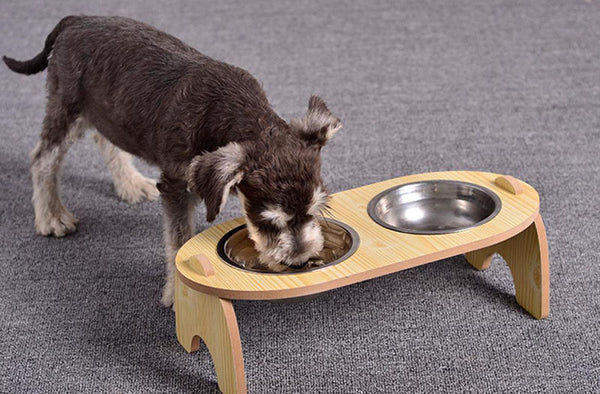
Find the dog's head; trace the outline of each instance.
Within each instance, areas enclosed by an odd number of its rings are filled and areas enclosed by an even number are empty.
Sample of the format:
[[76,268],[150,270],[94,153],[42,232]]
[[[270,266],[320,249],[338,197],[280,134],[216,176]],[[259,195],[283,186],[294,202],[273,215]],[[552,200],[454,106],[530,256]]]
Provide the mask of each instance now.
[[323,236],[317,219],[326,205],[329,197],[321,179],[320,150],[342,126],[341,121],[331,114],[324,101],[316,96],[311,96],[308,110],[303,118],[292,120],[289,125],[269,125],[257,141],[233,142],[214,151],[195,157],[188,169],[188,181],[191,189],[204,199],[207,209],[207,221],[213,221],[223,207],[230,192],[236,193],[240,199],[246,220],[250,238],[254,241],[261,263],[276,271],[291,267],[299,267],[323,249]]

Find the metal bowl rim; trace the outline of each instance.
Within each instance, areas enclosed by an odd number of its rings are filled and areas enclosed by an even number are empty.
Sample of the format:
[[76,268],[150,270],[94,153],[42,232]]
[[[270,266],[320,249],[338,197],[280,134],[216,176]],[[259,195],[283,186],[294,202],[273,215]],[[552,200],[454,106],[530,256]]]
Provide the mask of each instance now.
[[[419,181],[393,186],[379,193],[369,201],[367,208],[368,214],[372,220],[381,226],[394,231],[405,233],[420,235],[436,235],[456,233],[470,230],[480,226],[490,221],[496,217],[502,208],[502,202],[498,195],[490,189],[473,183],[455,180],[439,179],[441,180],[431,180]],[[435,183],[454,184],[458,185],[469,186],[482,192],[491,198],[495,204],[495,208],[493,212],[484,219],[467,227],[444,230],[437,230],[427,231],[411,229],[389,225],[380,218],[375,213],[376,206],[383,197],[396,190],[408,186],[422,184],[430,184]]]
[[325,265],[298,271],[276,272],[271,272],[249,268],[242,268],[232,259],[227,254],[225,250],[226,243],[233,235],[247,226],[245,223],[232,229],[223,236],[220,239],[217,245],[217,252],[222,261],[223,261],[232,267],[247,273],[273,275],[279,275],[302,274],[328,268],[346,260],[354,254],[358,248],[360,243],[360,238],[357,232],[353,228],[346,224],[337,220],[329,218],[321,218],[321,220],[335,224],[341,227],[350,234],[352,244],[346,253],[337,259]]

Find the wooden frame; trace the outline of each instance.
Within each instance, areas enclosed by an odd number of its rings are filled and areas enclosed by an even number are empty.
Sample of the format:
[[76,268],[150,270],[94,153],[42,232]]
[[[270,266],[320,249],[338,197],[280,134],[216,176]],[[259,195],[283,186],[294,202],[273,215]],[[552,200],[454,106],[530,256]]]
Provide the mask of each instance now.
[[[464,253],[469,263],[479,270],[489,267],[492,255],[497,252],[505,258],[512,272],[517,302],[538,320],[547,316],[549,309],[549,260],[545,230],[539,211],[539,197],[532,187],[512,177],[482,172],[439,172],[402,177],[335,194],[331,201],[331,217],[349,225],[357,231],[361,240],[360,246],[350,258],[336,265],[311,272],[276,275],[244,271],[224,263],[217,255],[216,246],[220,238],[230,230],[243,223],[243,219],[235,219],[210,228],[194,237],[181,248],[176,257],[177,271],[175,305],[178,340],[187,351],[198,350],[200,337],[206,343],[214,362],[220,389],[226,393],[244,393],[246,389],[240,338],[231,299],[278,299],[310,295]],[[502,208],[496,217],[486,223],[467,231],[449,234],[421,235],[398,233],[378,225],[369,218],[366,211],[368,201],[382,191],[401,184],[436,179],[460,180],[483,186],[495,192],[501,200]]]
[[198,351],[200,344],[200,338],[204,341],[211,355],[216,372],[219,388],[224,393],[246,393],[246,385],[240,335],[234,310],[231,301],[210,295],[201,293],[189,288],[176,277],[175,300],[176,326],[177,339],[187,352]]
[[541,319],[547,316],[549,312],[549,256],[545,228],[541,216],[538,215],[534,222],[525,230],[514,237],[495,245],[479,250],[467,253],[465,257],[469,263],[479,270],[483,270],[489,268],[493,254],[498,253],[505,259],[512,273],[517,302],[533,316],[537,319]]

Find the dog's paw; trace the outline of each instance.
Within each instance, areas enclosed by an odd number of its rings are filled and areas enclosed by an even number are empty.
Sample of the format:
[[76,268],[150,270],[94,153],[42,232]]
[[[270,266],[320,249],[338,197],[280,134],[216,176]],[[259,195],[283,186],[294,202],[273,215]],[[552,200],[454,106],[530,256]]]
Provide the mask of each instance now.
[[49,236],[62,237],[75,231],[77,220],[72,214],[65,209],[61,209],[58,213],[37,218],[35,224],[36,232],[45,236]]
[[163,290],[161,300],[161,304],[166,307],[174,307],[174,283],[170,283],[168,280],[167,282],[163,288]]
[[135,176],[125,182],[115,185],[116,191],[120,199],[131,204],[137,203],[145,199],[152,201],[159,197],[159,192],[156,186],[156,181],[139,175],[140,176]]

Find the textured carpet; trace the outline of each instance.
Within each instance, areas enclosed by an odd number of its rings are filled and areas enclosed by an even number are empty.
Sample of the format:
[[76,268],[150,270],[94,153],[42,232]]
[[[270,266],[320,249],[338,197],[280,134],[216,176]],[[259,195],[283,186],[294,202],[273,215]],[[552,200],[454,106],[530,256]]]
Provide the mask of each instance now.
[[[3,0],[0,6],[0,51],[23,60],[40,52],[46,36],[61,17],[68,14],[124,15],[146,21],[180,38],[208,55],[246,68],[262,82],[276,110],[286,119],[303,114],[310,94],[320,93],[346,126],[323,151],[323,176],[333,192],[407,174],[450,169],[484,170],[509,174],[527,181],[539,190],[551,255],[551,316],[536,322],[516,304],[510,271],[499,257],[486,272],[476,272],[461,256],[330,292],[310,303],[283,305],[260,302],[235,302],[250,393],[534,392],[539,393],[594,392],[600,383],[600,260],[598,251],[600,199],[600,1],[555,1],[349,2],[331,1],[321,4],[304,1],[216,2],[106,1],[91,3],[72,0],[56,2]],[[28,155],[38,139],[45,103],[45,73],[30,77],[15,74],[0,66],[0,392],[80,393],[217,392],[216,379],[207,349],[188,355],[176,341],[173,312],[158,306],[163,272],[159,202],[131,206],[117,200],[105,165],[89,138],[72,148],[64,169],[63,193],[66,206],[81,220],[77,233],[60,240],[34,234]],[[240,215],[238,202],[231,199],[220,221]],[[199,231],[207,227],[202,206],[198,208]],[[156,177],[158,171],[140,163],[141,171]]]

